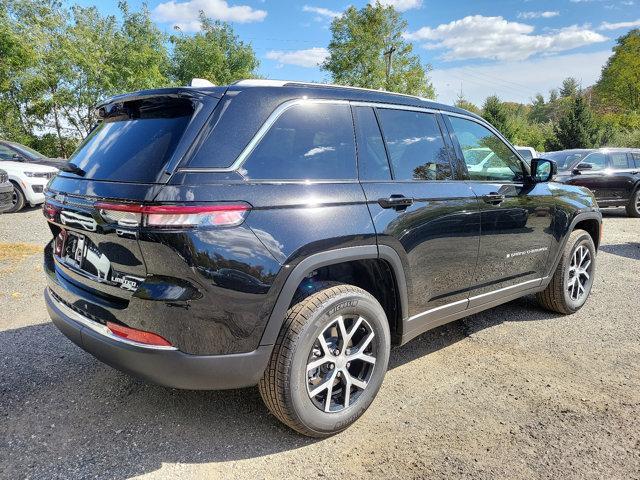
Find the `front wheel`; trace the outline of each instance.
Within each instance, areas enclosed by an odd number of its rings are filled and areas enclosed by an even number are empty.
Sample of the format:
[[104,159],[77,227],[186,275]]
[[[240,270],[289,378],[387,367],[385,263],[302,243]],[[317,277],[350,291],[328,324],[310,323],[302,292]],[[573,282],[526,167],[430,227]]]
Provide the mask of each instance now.
[[589,233],[583,230],[576,230],[571,233],[563,251],[562,256],[551,281],[544,291],[537,294],[538,301],[545,309],[564,314],[570,314],[575,312],[583,306],[589,296],[593,283],[596,265],[596,252],[594,243]]
[[352,285],[329,283],[325,287],[305,298],[290,308],[276,343],[268,366],[259,384],[259,391],[267,407],[280,421],[304,435],[321,438],[340,432],[357,420],[367,409],[375,397],[382,383],[388,364],[390,349],[390,332],[385,312],[376,299],[366,291]]

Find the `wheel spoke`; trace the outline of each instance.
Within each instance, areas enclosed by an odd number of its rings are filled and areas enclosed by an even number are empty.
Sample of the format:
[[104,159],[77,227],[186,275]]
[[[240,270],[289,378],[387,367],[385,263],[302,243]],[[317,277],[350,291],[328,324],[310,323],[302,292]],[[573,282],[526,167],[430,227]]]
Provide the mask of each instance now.
[[325,401],[325,412],[329,412],[330,410],[331,402],[333,391],[333,386],[336,375],[336,372],[334,371],[330,378]]
[[345,346],[342,347],[345,348],[347,340],[348,337],[345,324],[344,325],[344,320],[343,316],[339,316],[337,319],[339,337],[342,338],[345,343]]
[[326,356],[330,355],[330,351],[328,345],[324,336],[324,332],[322,332],[318,337],[318,342],[319,342],[325,356]]
[[581,265],[581,268],[585,270],[589,267],[591,263],[591,259],[587,259],[585,263]]
[[331,360],[325,356],[321,357],[321,358],[314,360],[307,364],[307,372],[314,369],[318,368],[325,364],[330,362]]
[[368,355],[364,353],[359,353],[349,357],[351,361],[360,360],[371,364],[374,365],[376,361],[376,358],[372,356]]
[[312,398],[316,396],[322,392],[326,389],[329,389],[328,396],[330,396],[332,389],[333,383],[335,379],[336,375],[336,371],[334,370],[327,380],[324,381],[319,385],[309,392],[309,394]]
[[353,336],[356,332],[364,320],[363,317],[358,317],[358,318],[354,323],[352,328],[348,335],[348,340],[351,340]]
[[344,394],[344,406],[346,409],[349,405],[350,401],[350,392],[352,384],[352,380],[350,375],[346,370],[343,374]]
[[351,376],[351,381],[352,385],[362,390],[364,390],[366,387],[368,383],[362,380],[352,377]]

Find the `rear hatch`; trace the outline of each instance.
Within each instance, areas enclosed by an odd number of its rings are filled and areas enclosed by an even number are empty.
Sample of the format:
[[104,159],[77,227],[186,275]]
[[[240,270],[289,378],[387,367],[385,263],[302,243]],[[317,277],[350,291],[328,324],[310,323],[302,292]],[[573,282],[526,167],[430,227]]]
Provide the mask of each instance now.
[[78,296],[103,305],[108,310],[126,308],[127,301],[145,278],[147,273],[138,241],[140,230],[144,225],[143,205],[151,203],[198,134],[223,93],[217,90],[206,92],[188,89],[167,89],[119,97],[99,107],[99,123],[69,159],[70,167],[53,179],[47,189],[44,211],[54,238],[48,250],[45,264],[59,287],[54,293],[71,303],[78,304]]

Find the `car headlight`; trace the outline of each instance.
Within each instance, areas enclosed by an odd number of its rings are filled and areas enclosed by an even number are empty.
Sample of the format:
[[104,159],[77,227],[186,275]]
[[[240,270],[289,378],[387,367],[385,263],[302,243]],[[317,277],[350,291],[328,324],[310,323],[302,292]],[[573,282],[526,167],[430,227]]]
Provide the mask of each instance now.
[[38,172],[23,172],[25,176],[30,177],[36,177],[38,176]]
[[50,175],[46,172],[29,172],[27,171],[23,172],[25,175],[25,176],[33,178],[49,178],[48,175]]

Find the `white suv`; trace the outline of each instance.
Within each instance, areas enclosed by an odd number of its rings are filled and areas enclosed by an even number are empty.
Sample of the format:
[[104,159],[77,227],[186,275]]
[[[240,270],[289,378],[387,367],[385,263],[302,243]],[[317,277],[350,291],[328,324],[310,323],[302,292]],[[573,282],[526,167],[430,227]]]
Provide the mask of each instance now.
[[13,207],[7,212],[16,212],[23,208],[27,203],[32,206],[43,203],[45,199],[43,191],[48,181],[56,175],[59,169],[49,166],[22,162],[2,161],[0,167],[8,173],[9,179],[14,186]]

